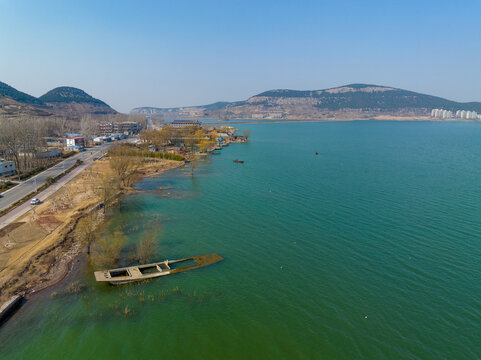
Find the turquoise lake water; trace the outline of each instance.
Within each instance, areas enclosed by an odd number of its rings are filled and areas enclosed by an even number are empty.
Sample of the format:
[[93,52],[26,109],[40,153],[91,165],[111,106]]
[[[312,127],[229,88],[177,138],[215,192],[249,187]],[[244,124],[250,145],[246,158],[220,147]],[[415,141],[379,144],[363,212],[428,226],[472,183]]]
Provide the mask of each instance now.
[[[94,283],[92,269],[85,265],[80,280],[87,287],[83,293],[56,297],[45,294],[31,301],[0,330],[0,359],[420,359],[481,359],[481,125],[477,123],[357,122],[242,125],[252,131],[250,144],[232,144],[200,166],[193,178],[178,170],[160,177],[145,179],[136,186],[145,192],[127,197],[113,217],[111,228],[122,228],[128,235],[131,247],[146,228],[160,230],[158,260],[219,252],[226,260],[205,268],[139,284],[116,287]],[[234,164],[233,159],[244,159],[245,164]]]

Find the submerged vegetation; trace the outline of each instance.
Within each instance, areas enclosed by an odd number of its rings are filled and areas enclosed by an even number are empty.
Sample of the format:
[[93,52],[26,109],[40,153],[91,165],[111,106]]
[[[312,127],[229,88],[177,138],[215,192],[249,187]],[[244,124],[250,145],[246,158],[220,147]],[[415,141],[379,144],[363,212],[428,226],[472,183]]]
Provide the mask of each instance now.
[[116,231],[112,234],[108,234],[101,237],[95,242],[91,256],[91,260],[93,264],[97,267],[102,268],[107,268],[112,267],[116,265],[120,259],[121,251],[125,245],[127,241],[126,237],[121,231]]
[[[109,152],[105,164],[109,165],[103,171],[91,176],[93,183],[93,191],[99,199],[100,205],[94,210],[79,219],[76,230],[77,241],[85,247],[91,263],[96,269],[103,269],[127,266],[133,263],[148,263],[155,260],[159,248],[160,220],[147,221],[141,231],[137,226],[126,228],[121,224],[116,224],[114,228],[105,222],[107,217],[119,202],[121,194],[131,191],[134,183],[146,172],[145,168],[157,164],[164,164],[166,160],[186,160],[192,177],[202,157],[201,154],[225,144],[224,138],[233,136],[235,129],[224,127],[218,130],[214,129],[206,130],[193,126],[180,128],[165,127],[161,130],[143,130],[140,135],[142,143],[136,145],[132,144],[114,145]],[[139,232],[135,242],[129,244],[127,234]],[[246,139],[251,134],[245,130],[242,137]]]
[[158,246],[157,239],[157,230],[152,230],[150,231],[145,231],[136,245],[135,259],[141,263],[146,263],[151,261],[153,256],[156,252]]

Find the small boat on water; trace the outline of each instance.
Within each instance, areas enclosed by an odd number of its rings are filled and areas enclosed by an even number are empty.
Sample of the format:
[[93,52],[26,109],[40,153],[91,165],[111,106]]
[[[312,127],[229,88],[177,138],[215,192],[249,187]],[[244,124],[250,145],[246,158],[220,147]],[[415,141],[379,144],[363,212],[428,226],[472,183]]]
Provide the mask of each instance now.
[[244,160],[234,160],[235,163],[244,163]]
[[209,255],[194,256],[176,260],[167,260],[160,262],[114,269],[99,271],[94,273],[97,282],[108,282],[113,285],[117,285],[154,278],[157,277],[170,275],[184,271],[191,270],[207,266],[223,260],[223,258],[218,254],[207,254]]

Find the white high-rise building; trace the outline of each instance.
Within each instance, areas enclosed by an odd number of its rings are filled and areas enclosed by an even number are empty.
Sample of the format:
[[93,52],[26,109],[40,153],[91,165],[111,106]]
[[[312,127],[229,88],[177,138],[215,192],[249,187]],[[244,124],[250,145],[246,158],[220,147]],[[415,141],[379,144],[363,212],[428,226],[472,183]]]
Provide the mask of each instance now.
[[442,118],[444,119],[448,119],[452,118],[452,111],[444,110],[442,112]]
[[431,112],[431,117],[436,118],[444,119],[448,119],[453,118],[453,112],[449,110],[441,109],[433,109]]
[[431,113],[431,117],[441,119],[450,119],[454,118],[470,120],[480,120],[481,118],[481,114],[479,114],[475,111],[467,110],[458,110],[454,112],[450,110],[440,109],[432,109]]

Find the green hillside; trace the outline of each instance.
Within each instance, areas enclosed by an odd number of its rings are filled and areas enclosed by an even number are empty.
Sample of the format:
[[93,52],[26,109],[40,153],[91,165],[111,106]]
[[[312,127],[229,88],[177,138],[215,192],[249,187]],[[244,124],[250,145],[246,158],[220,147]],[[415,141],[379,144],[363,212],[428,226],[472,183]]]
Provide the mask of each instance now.
[[79,103],[97,105],[102,105],[109,106],[104,102],[91,96],[82,90],[77,88],[71,87],[57,87],[38,98],[45,103]]
[[[279,90],[272,90],[264,92],[254,97],[285,98],[310,98],[315,99],[318,103],[317,107],[331,110],[348,109],[377,109],[390,111],[408,108],[427,108],[425,109],[440,108],[451,110],[465,109],[481,112],[481,103],[477,102],[465,103],[461,103],[434,96],[422,94],[410,91],[374,85],[360,84],[350,84],[339,88],[313,91]],[[342,91],[336,92],[335,89],[345,89],[350,87],[352,91]],[[375,88],[380,89],[377,91],[362,91],[368,88]]]
[[45,106],[44,102],[32,96],[17,90],[14,88],[2,82],[0,82],[0,96],[5,96],[10,98],[16,101],[21,103],[39,106]]

